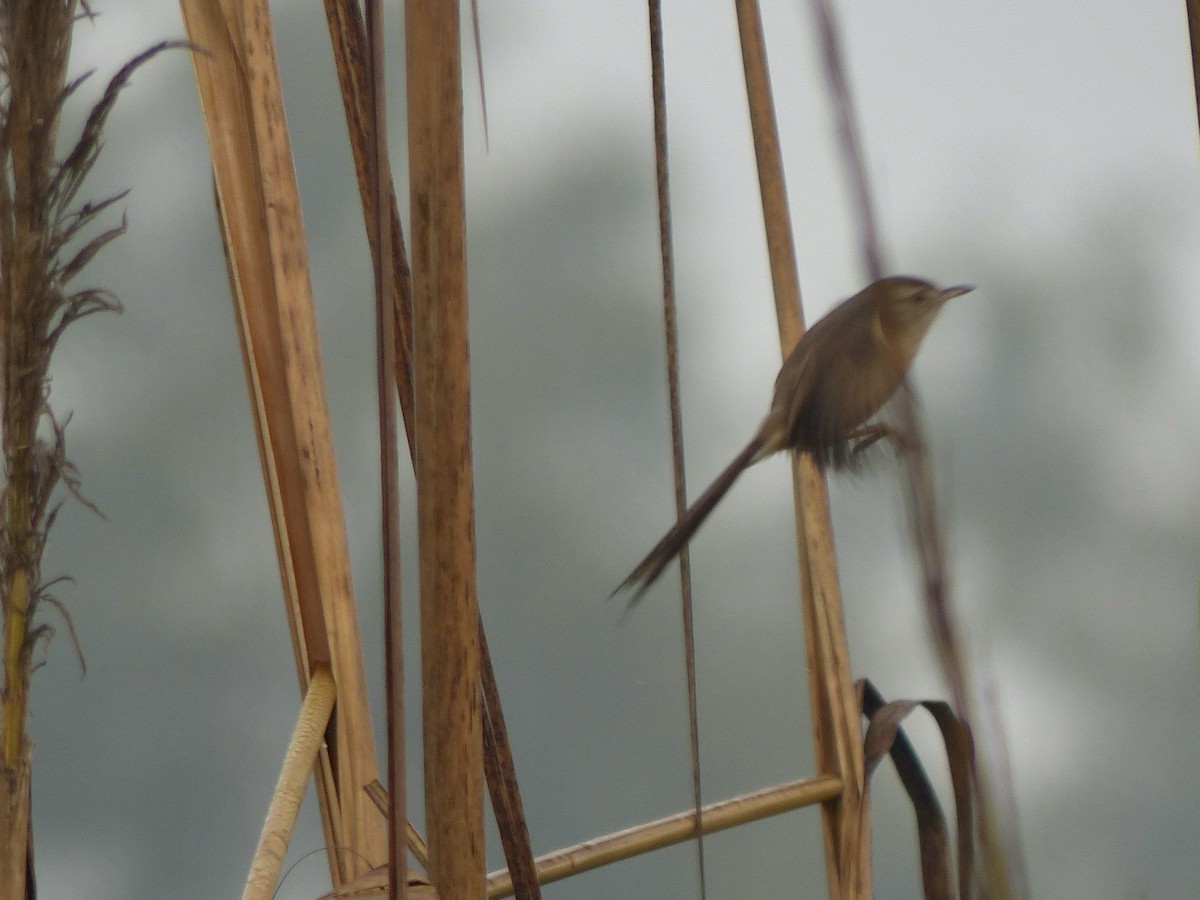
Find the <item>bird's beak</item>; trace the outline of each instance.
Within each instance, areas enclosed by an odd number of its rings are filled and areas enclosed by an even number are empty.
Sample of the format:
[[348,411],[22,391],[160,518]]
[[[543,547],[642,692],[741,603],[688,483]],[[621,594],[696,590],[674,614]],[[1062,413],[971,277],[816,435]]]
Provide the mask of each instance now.
[[975,288],[971,285],[960,285],[948,288],[942,291],[939,299],[944,302],[959,296],[972,292]]

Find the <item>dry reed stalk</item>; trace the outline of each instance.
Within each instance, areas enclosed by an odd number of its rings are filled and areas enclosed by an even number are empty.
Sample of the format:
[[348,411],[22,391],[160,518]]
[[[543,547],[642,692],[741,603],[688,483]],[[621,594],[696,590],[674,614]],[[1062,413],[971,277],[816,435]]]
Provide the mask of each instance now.
[[50,517],[46,506],[57,479],[62,456],[36,437],[39,425],[48,414],[45,392],[52,343],[49,339],[51,320],[61,303],[57,261],[51,251],[60,223],[54,215],[55,143],[70,44],[73,3],[48,3],[38,11],[26,3],[9,2],[0,7],[0,53],[6,98],[0,132],[4,170],[0,179],[0,304],[4,466],[3,529],[0,559],[3,571],[3,693],[0,699],[0,831],[7,845],[0,850],[0,896],[20,898],[33,886],[30,795],[32,749],[25,730],[37,627],[33,625],[41,588],[40,562]]
[[[648,0],[657,202],[661,267],[664,334],[666,349],[668,400],[676,519],[682,519],[688,507],[683,440],[682,409],[679,381],[678,333],[669,177],[669,164],[662,12],[661,0]],[[689,545],[685,543],[678,554],[680,577],[680,595],[693,800],[697,826],[697,862],[701,900],[707,898],[707,884],[703,834],[699,826],[702,804],[702,792],[694,618]]]
[[3,614],[3,681],[0,693],[0,850],[0,897],[24,898],[35,894],[32,854],[30,797],[31,747],[26,730],[34,649],[50,640],[55,628],[37,616],[45,603],[59,611],[79,651],[70,615],[48,589],[59,579],[43,580],[42,555],[59,506],[52,498],[60,484],[91,509],[96,509],[79,495],[79,474],[65,455],[65,428],[69,417],[57,420],[48,405],[50,361],[59,338],[72,323],[95,312],[120,310],[116,297],[98,288],[68,289],[96,254],[124,231],[124,221],[87,239],[98,218],[124,196],[124,192],[97,202],[77,202],[79,191],[99,155],[103,128],[120,92],[140,65],[173,44],[162,43],[133,58],[116,73],[89,115],[78,138],[61,160],[56,153],[60,118],[65,103],[91,73],[67,83],[66,75],[73,25],[80,5],[74,0],[3,0],[0,4],[0,412],[4,461],[3,496],[0,500],[0,604]]
[[283,861],[288,849],[303,797],[334,706],[336,687],[328,667],[320,666],[314,670],[286,753],[284,762],[252,861],[242,900],[270,900],[276,890]]
[[366,7],[366,35],[370,61],[371,105],[370,125],[373,136],[369,167],[370,195],[375,215],[367,220],[373,249],[376,333],[376,382],[380,465],[385,706],[386,766],[389,787],[387,811],[389,890],[390,900],[405,900],[407,892],[406,856],[407,799],[403,635],[400,555],[398,454],[395,380],[400,371],[397,361],[399,287],[393,277],[397,242],[393,242],[389,201],[393,195],[388,160],[383,9],[380,0],[368,0]]
[[414,315],[414,402],[419,544],[426,823],[430,857],[429,878],[443,898],[478,898],[485,892],[484,870],[479,628],[475,576],[473,488],[470,428],[470,376],[468,347],[461,64],[459,10],[456,0],[409,0],[405,12]]
[[[859,828],[863,817],[863,760],[859,710],[852,683],[842,612],[826,483],[810,457],[794,455],[793,468],[803,610],[815,755],[819,771],[836,774],[842,779],[843,789],[836,801],[824,804],[822,814],[830,897],[834,898],[870,897],[869,830]],[[756,0],[735,0],[763,208],[769,258],[782,351],[785,357],[803,333],[798,273],[760,14]]]
[[299,680],[305,692],[315,666],[329,664],[339,693],[316,779],[333,884],[337,886],[387,860],[386,825],[362,790],[377,774],[343,515],[324,390],[306,248],[277,71],[269,14],[265,0],[180,0],[185,22],[193,42],[207,52],[193,56],[201,102],[209,135],[218,210],[253,410]]
[[[423,838],[412,824],[408,822],[405,827],[407,848],[421,867],[428,868],[428,849]],[[365,791],[380,813],[386,817],[389,813],[389,801],[387,789],[376,779],[364,787]]]
[[[696,813],[694,809],[596,838],[540,856],[536,861],[539,880],[543,884],[559,880],[615,862],[695,838],[697,834]],[[840,779],[831,775],[819,776],[778,785],[704,806],[701,811],[700,833],[709,834],[807,806],[834,801],[841,795],[843,787]],[[512,896],[512,882],[507,870],[488,875],[488,898]]]
[[[389,210],[385,243],[392,248],[382,269],[389,274],[395,311],[394,361],[396,386],[412,457],[414,435],[412,385],[412,282],[387,157],[378,159],[380,175],[386,182],[386,196],[379,198],[377,181],[372,178],[372,144],[368,89],[370,78],[365,61],[369,54],[362,15],[356,0],[325,0],[325,8],[360,194],[374,265],[379,268],[379,207]],[[481,618],[479,622],[483,711],[485,774],[502,844],[510,869],[515,872],[521,893],[534,898],[537,894],[536,879],[525,876],[532,871],[532,849],[494,673],[486,649],[486,636]],[[411,850],[413,830],[409,824],[409,845]],[[478,55],[478,30],[476,22],[476,43]],[[397,668],[389,663],[389,672]],[[417,861],[426,864],[420,854]]]

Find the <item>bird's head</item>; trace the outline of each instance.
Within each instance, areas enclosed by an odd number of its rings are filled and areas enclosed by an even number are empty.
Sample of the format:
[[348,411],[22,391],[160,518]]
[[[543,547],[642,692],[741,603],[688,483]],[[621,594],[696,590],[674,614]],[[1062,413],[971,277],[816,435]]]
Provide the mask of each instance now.
[[974,290],[971,286],[962,285],[941,289],[924,280],[905,276],[894,276],[879,280],[871,287],[876,296],[876,312],[878,325],[884,338],[905,360],[905,365],[911,360],[933,321],[946,302]]

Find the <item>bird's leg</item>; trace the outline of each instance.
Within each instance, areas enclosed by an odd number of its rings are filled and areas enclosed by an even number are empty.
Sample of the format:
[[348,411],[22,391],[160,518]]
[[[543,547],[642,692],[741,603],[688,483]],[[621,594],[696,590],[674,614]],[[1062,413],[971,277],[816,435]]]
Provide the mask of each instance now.
[[903,453],[910,449],[912,444],[907,434],[901,430],[885,423],[876,422],[861,426],[848,434],[845,439],[852,443],[851,452],[851,457],[855,458],[880,440],[885,438],[889,440],[898,453]]

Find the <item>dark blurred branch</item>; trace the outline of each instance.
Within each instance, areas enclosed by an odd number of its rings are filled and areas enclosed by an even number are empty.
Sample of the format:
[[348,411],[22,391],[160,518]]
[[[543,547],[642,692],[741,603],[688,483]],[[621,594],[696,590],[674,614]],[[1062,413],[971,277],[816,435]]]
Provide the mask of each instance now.
[[[954,710],[972,732],[978,734],[974,695],[971,689],[967,647],[963,639],[950,592],[945,535],[938,508],[930,458],[915,394],[906,380],[895,401],[900,433],[905,436],[905,495],[915,552],[919,564],[928,625],[936,656],[953,701]],[[838,125],[839,140],[848,186],[855,200],[864,266],[871,280],[884,276],[885,269],[862,148],[840,35],[830,0],[811,0],[828,80],[828,89]],[[973,761],[984,882],[989,897],[1024,896],[1024,889],[1018,886],[1023,866],[1014,826],[1010,824],[1004,841],[986,765]],[[1012,787],[1007,778],[994,786],[1003,797],[1012,798]]]
[[1187,0],[1187,13],[1190,43],[1192,54],[1192,60],[1194,87],[1194,98],[1197,104],[1198,124],[1200,124],[1200,0]]

